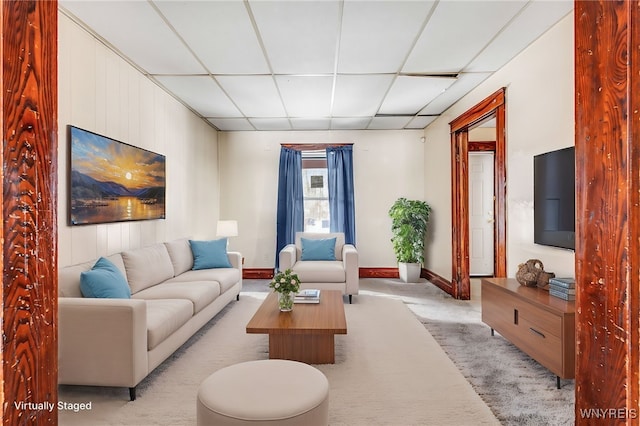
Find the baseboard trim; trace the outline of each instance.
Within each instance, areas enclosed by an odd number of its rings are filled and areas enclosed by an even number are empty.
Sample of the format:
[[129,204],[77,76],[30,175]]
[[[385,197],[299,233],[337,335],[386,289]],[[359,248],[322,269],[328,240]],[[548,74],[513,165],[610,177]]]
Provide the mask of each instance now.
[[432,283],[441,289],[449,294],[452,294],[453,288],[452,283],[448,280],[429,270],[425,268],[422,268],[421,277],[425,278]]
[[274,268],[243,268],[243,272],[242,275],[243,279],[272,279],[274,275]]
[[380,267],[368,267],[366,268],[359,268],[359,278],[399,278],[398,268]]
[[[398,268],[388,267],[363,267],[359,269],[359,278],[399,278]],[[425,278],[440,288],[449,293],[452,291],[452,285],[450,281],[427,269],[422,268],[421,277]],[[243,268],[243,279],[271,279],[274,275],[274,268]]]

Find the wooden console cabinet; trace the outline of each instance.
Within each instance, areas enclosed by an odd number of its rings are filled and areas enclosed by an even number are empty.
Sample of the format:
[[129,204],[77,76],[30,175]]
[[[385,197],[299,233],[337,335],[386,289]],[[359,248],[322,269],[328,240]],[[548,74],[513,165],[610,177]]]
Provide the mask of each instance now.
[[551,296],[546,290],[522,286],[513,278],[491,278],[482,280],[481,295],[482,321],[491,327],[492,336],[494,330],[555,374],[557,378],[557,385],[560,389],[560,378],[575,378],[575,303]]

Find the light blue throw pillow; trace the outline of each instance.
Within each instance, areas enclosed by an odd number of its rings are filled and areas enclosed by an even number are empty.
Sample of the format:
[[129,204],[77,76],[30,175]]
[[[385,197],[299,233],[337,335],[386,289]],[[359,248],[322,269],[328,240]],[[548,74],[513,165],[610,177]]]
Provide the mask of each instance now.
[[122,272],[108,258],[100,257],[90,271],[81,272],[80,281],[80,289],[83,296],[89,298],[108,298],[129,299],[131,296],[130,288]]
[[192,269],[195,270],[217,268],[231,268],[232,266],[228,258],[226,249],[227,245],[227,238],[222,238],[222,239],[206,241],[199,241],[189,240],[194,260]]
[[302,261],[336,261],[335,252],[336,237],[333,238],[319,239],[313,239],[301,238],[302,251],[301,258]]

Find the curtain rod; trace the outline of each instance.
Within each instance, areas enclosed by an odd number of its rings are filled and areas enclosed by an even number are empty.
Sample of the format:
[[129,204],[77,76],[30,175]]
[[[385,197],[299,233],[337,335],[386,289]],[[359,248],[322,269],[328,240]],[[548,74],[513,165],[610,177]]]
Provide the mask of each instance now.
[[308,150],[316,150],[325,149],[329,147],[334,148],[336,147],[351,146],[354,144],[352,143],[319,143],[321,144],[316,143],[312,144],[304,143],[282,143],[281,146],[290,149],[303,151]]

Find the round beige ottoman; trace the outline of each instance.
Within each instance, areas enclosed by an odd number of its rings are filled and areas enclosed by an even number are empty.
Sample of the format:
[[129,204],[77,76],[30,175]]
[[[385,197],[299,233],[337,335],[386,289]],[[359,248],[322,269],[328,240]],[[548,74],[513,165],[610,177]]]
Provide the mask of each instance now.
[[197,408],[197,425],[202,426],[225,425],[246,425],[311,426],[328,424],[328,381],[324,374],[315,368],[300,362],[274,359],[244,362],[220,369],[203,381],[198,389]]

